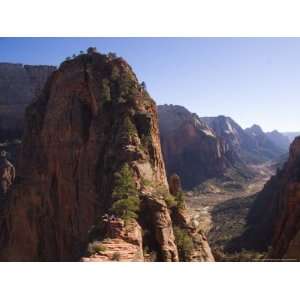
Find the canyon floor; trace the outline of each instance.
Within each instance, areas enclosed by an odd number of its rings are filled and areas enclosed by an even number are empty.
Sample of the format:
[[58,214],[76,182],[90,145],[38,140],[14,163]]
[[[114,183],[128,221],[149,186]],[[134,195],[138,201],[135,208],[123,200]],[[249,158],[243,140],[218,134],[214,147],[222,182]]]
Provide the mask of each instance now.
[[[187,204],[190,210],[192,219],[199,224],[199,225],[206,234],[214,252],[222,253],[220,260],[226,260],[225,257],[229,260],[235,260],[237,256],[242,260],[248,260],[241,256],[240,250],[235,250],[234,239],[242,235],[246,228],[246,217],[256,195],[263,187],[270,177],[274,174],[275,170],[274,163],[271,162],[258,165],[250,165],[251,169],[254,171],[255,175],[251,180],[243,182],[227,183],[223,187],[213,182],[207,182],[205,191],[192,191],[186,192],[186,198]],[[251,260],[256,257],[260,257],[259,253],[252,254],[244,253]]]

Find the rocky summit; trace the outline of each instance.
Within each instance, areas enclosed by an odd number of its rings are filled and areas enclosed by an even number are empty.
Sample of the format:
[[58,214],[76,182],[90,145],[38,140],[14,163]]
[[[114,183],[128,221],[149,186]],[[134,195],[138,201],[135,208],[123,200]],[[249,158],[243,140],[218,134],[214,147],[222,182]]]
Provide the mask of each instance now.
[[149,95],[144,85],[139,83],[132,69],[124,60],[113,55],[102,55],[92,50],[62,63],[58,69],[51,74],[37,100],[30,104],[26,111],[25,131],[17,166],[18,180],[1,209],[0,234],[0,261],[103,261],[112,260],[139,261],[150,260],[167,261],[190,260],[194,257],[202,257],[202,260],[213,260],[212,255],[206,255],[209,247],[203,235],[198,234],[199,230],[188,223],[188,213],[179,194],[175,196],[170,195],[160,144],[156,105]]
[[49,76],[55,71],[56,67],[43,65],[27,65],[8,63],[0,63],[0,142],[13,138],[20,138],[23,132],[24,122],[24,114],[26,106],[34,100],[41,90]]

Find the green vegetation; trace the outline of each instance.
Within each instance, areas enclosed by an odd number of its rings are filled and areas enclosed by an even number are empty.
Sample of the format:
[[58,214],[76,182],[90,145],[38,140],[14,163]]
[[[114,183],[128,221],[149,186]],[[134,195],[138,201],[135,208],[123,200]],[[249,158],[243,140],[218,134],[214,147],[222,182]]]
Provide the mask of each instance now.
[[164,186],[158,186],[155,188],[157,192],[165,201],[168,207],[169,208],[173,208],[175,207],[180,209],[184,209],[185,207],[185,203],[184,196],[182,192],[177,193],[176,197],[175,197],[169,193],[168,189]]
[[96,241],[104,237],[105,233],[105,227],[102,218],[98,218],[95,223],[90,229],[88,232],[88,240],[91,242]]
[[184,197],[182,192],[179,192],[176,197],[172,196],[168,190],[164,185],[155,185],[150,181],[146,179],[142,179],[142,184],[146,187],[148,186],[153,188],[155,190],[156,196],[163,198],[169,208],[175,208],[173,207],[181,208],[185,208],[185,204]]
[[184,196],[182,191],[179,191],[176,196],[175,198],[176,206],[181,209],[184,209],[185,207],[185,201]]
[[106,248],[100,243],[102,242],[93,241],[95,242],[90,243],[88,246],[88,254],[91,255],[96,254],[100,254],[102,252],[106,251]]
[[87,54],[92,55],[90,54],[97,53],[97,48],[95,47],[89,47],[87,50]]
[[213,249],[213,254],[216,261],[225,262],[259,262],[268,261],[267,254],[268,253],[263,252],[259,252],[251,250],[247,250],[243,249],[239,252],[232,253],[228,253],[224,252],[221,248],[215,248],[217,249]]
[[174,230],[175,240],[177,245],[179,257],[180,261],[188,261],[191,254],[194,248],[194,245],[192,239],[187,232],[187,231],[178,227],[175,227]]
[[119,217],[125,220],[132,219],[136,219],[140,208],[140,202],[137,191],[132,172],[127,163],[125,163],[119,172],[115,174],[115,187],[113,191],[113,197],[116,201],[113,203],[111,211]]
[[214,226],[210,230],[209,234],[209,238],[210,244],[212,248],[223,248],[225,252],[232,253],[241,251],[241,245],[248,243],[247,238],[247,230],[250,229],[250,224],[247,223],[247,216],[255,198],[255,194],[251,196],[231,199],[220,203],[214,206],[213,210],[211,212],[212,219]]
[[111,101],[111,97],[109,81],[108,79],[103,79],[101,85],[101,93],[100,95],[103,100],[103,102],[109,102]]
[[163,198],[165,201],[169,209],[176,206],[176,202],[174,197],[170,194],[167,188],[163,185],[159,185],[154,187],[158,196]]
[[117,57],[116,53],[110,52],[109,52],[107,56],[109,56],[107,57],[113,60],[118,58]]
[[131,137],[135,135],[137,135],[137,130],[135,126],[131,120],[129,116],[126,116],[124,120],[124,128],[126,128],[128,135]]
[[146,151],[151,143],[152,143],[152,139],[150,135],[145,135],[143,134],[141,138],[141,146],[143,151]]
[[113,81],[117,81],[120,76],[120,72],[118,67],[114,65],[112,68],[111,77],[111,78]]
[[136,91],[134,82],[127,73],[122,73],[120,77],[118,78],[118,82],[120,94],[120,97],[123,99],[130,99],[134,96],[135,92]]

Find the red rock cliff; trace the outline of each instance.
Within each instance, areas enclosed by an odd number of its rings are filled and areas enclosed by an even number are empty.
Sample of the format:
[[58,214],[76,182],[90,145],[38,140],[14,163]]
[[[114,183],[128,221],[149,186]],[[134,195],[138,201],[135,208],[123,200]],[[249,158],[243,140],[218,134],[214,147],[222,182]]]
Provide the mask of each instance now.
[[180,176],[182,183],[184,189],[191,189],[208,179],[223,175],[226,169],[230,164],[225,157],[225,152],[224,145],[209,127],[196,115],[191,113],[183,107],[172,105],[163,105],[159,107],[159,117],[161,136],[161,141],[163,153],[166,164],[166,168],[169,175],[176,173]]
[[113,202],[112,192],[115,184],[115,175],[126,162],[133,173],[141,202],[141,209],[138,220],[144,231],[150,232],[150,243],[157,252],[159,260],[178,261],[177,249],[174,240],[171,218],[164,199],[156,196],[155,190],[144,182],[150,182],[152,186],[168,187],[160,146],[156,106],[145,90],[138,82],[135,75],[128,64],[122,59],[93,53],[88,55],[81,55],[74,59],[65,62],[51,76],[38,100],[29,106],[26,113],[26,128],[18,168],[20,179],[1,213],[3,217],[0,226],[0,259],[12,261],[71,261],[81,259],[88,244],[88,232],[101,216],[110,210]]
[[256,199],[253,206],[250,211],[249,218],[251,225],[254,229],[250,232],[252,243],[257,249],[266,251],[271,245],[270,258],[280,259],[284,258],[300,260],[300,205],[300,136],[294,140],[290,147],[289,158],[281,170],[278,170],[277,174],[272,177],[259,194]]
[[293,141],[290,147],[289,158],[282,171],[278,176],[280,177],[279,183],[279,189],[277,203],[278,216],[275,223],[272,246],[271,256],[275,258],[284,258],[300,260],[300,136]]

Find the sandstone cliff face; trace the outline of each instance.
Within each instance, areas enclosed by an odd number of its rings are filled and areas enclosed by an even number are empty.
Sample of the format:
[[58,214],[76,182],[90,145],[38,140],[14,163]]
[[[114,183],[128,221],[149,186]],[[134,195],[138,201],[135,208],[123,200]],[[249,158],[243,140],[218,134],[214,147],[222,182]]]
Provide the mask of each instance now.
[[81,260],[84,262],[95,262],[118,261],[131,261],[133,262],[144,261],[142,235],[142,230],[139,224],[135,220],[131,220],[126,223],[121,219],[118,218],[113,220],[109,219],[105,220],[104,224],[105,228],[105,234],[104,238],[101,242],[95,241],[89,245],[88,252],[88,256],[82,258]]
[[170,175],[174,173],[178,174],[182,180],[183,189],[191,189],[206,179],[219,176],[223,174],[225,170],[230,164],[225,157],[225,153],[224,144],[219,140],[211,129],[194,114],[191,113],[183,107],[170,105],[159,106],[159,120],[161,135],[161,141],[163,153],[166,165],[167,173]]
[[300,138],[296,138],[290,147],[289,158],[283,169],[278,171],[276,175],[271,178],[260,193],[255,201],[254,205],[250,212],[249,218],[252,224],[256,224],[254,230],[250,233],[254,244],[260,245],[266,250],[268,246],[271,246],[270,256],[273,258],[287,258],[300,260],[299,230],[300,228]]
[[[3,217],[0,226],[0,259],[12,261],[68,261],[77,260],[83,256],[88,243],[88,232],[103,214],[110,211],[113,201],[112,193],[115,185],[115,175],[126,162],[132,171],[141,203],[141,209],[137,220],[140,225],[134,227],[138,232],[140,226],[151,238],[142,242],[150,245],[158,254],[158,260],[177,261],[178,257],[169,211],[163,197],[158,197],[154,185],[168,189],[163,159],[161,153],[156,108],[155,104],[148,94],[139,84],[129,65],[121,58],[113,59],[107,56],[95,53],[81,56],[65,62],[52,74],[37,101],[31,104],[27,110],[25,132],[18,168],[20,180],[2,212]],[[105,238],[99,235],[98,240]],[[150,186],[145,182],[152,182]]]
[[300,260],[300,246],[299,241],[300,219],[300,139],[298,136],[291,145],[289,154],[289,158],[283,169],[278,176],[279,176],[279,192],[277,201],[278,216],[276,219],[273,236],[271,256],[277,258],[284,258]]
[[57,69],[53,66],[37,66],[17,64],[7,63],[0,63],[0,142],[8,138],[14,138],[19,137],[22,135],[24,124],[24,119],[25,107],[32,102],[36,95],[40,92],[49,76]]

